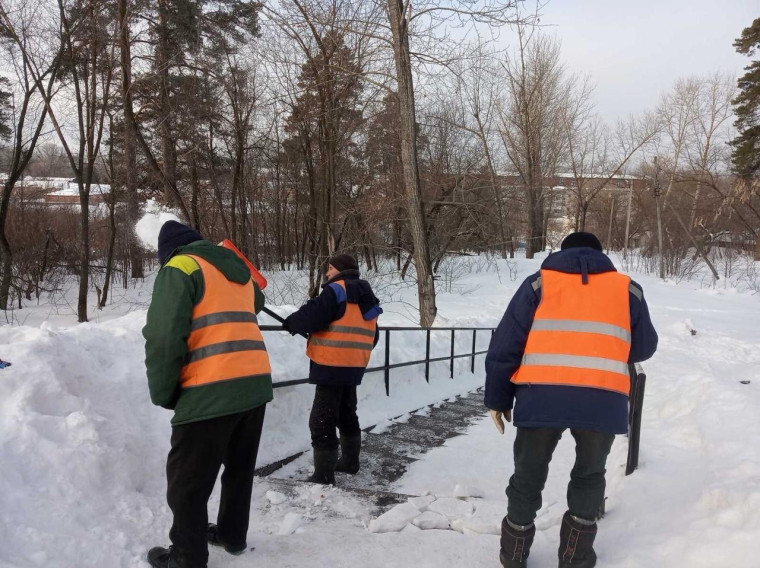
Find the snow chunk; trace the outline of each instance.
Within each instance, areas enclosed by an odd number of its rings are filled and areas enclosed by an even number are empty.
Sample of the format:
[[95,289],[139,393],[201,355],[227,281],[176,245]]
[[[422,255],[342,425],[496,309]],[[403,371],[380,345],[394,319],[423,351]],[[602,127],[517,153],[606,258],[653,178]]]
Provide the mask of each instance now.
[[158,237],[160,230],[164,223],[170,220],[179,221],[179,217],[174,212],[163,207],[151,198],[146,204],[145,213],[141,219],[136,223],[135,232],[142,243],[149,250],[157,250]]
[[483,497],[484,493],[483,490],[477,487],[460,484],[456,484],[453,495],[456,498],[460,499],[464,499],[472,497]]
[[278,505],[287,501],[288,497],[284,494],[273,490],[268,490],[265,495],[269,502],[273,505]]
[[371,434],[377,435],[385,433],[393,424],[392,420],[386,419],[378,422],[375,426],[371,431]]
[[482,534],[501,535],[501,522],[490,522],[486,519],[472,518],[465,518],[463,519],[456,519],[451,522],[451,528],[456,531],[465,534]]
[[412,524],[417,527],[424,530],[436,529],[447,530],[450,528],[450,524],[447,518],[439,513],[431,511],[427,511],[412,520]]
[[445,516],[450,520],[456,519],[472,515],[474,508],[472,504],[468,502],[453,498],[442,498],[435,501],[429,505],[428,510],[439,513]]
[[287,513],[280,526],[278,531],[278,535],[285,536],[293,534],[304,522],[304,520],[302,516],[296,513]]
[[431,495],[426,495],[418,497],[411,497],[407,500],[421,512],[427,511],[429,505],[436,500],[436,497]]
[[415,506],[410,503],[404,503],[394,507],[377,518],[370,521],[369,528],[369,532],[374,533],[397,532],[402,530],[409,522],[421,513]]

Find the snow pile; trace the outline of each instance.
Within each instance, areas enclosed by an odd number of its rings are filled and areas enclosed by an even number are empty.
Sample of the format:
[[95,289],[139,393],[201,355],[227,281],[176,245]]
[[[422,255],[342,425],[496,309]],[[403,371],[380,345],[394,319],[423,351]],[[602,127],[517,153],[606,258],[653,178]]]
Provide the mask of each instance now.
[[490,502],[475,498],[457,497],[439,497],[432,495],[408,498],[408,502],[397,505],[370,522],[368,529],[371,533],[399,532],[408,528],[410,524],[422,530],[452,530],[465,534],[487,534],[500,535],[501,520],[505,513],[501,504],[495,507]]

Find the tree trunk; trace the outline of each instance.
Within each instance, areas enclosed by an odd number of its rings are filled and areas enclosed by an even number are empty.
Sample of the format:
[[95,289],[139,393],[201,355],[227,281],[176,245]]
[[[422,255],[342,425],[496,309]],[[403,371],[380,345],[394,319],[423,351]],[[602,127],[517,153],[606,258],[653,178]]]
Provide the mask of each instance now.
[[[110,143],[108,161],[112,186],[109,201],[109,238],[107,251],[106,266],[103,289],[98,304],[98,309],[105,307],[108,297],[113,271],[113,263],[116,235],[116,220],[115,216],[116,204],[115,179],[116,181],[114,159],[114,146]],[[109,122],[109,129],[113,131],[113,118],[111,115]]]
[[533,259],[537,246],[536,238],[540,224],[537,218],[536,211],[536,205],[535,192],[532,187],[528,187],[527,190],[528,197],[527,204],[527,214],[528,212],[527,224],[526,259]]
[[168,12],[167,0],[158,0],[159,11],[158,41],[156,49],[156,69],[159,74],[160,81],[159,88],[159,104],[161,116],[158,127],[162,157],[164,162],[163,173],[163,181],[165,197],[168,204],[174,205],[178,203],[176,180],[176,150],[171,132],[169,89],[168,81],[169,75],[168,47],[169,42],[167,26]]
[[77,313],[79,322],[84,322],[88,321],[87,297],[88,292],[89,276],[90,245],[89,240],[89,196],[90,184],[89,180],[84,184],[80,178],[78,181],[79,186],[80,206],[80,223],[79,227],[80,247],[79,263],[80,267],[80,277],[79,284]]
[[405,198],[417,277],[421,327],[428,327],[432,325],[437,313],[435,290],[428,243],[426,225],[422,205],[422,195],[417,156],[417,129],[415,113],[415,105],[410,57],[408,31],[408,21],[402,12],[404,5],[401,0],[388,0],[390,23],[392,29],[400,111],[401,150]]
[[199,203],[200,189],[197,171],[197,154],[194,150],[191,155],[190,172],[191,200],[191,222],[194,228],[201,233]]
[[120,55],[122,83],[122,107],[125,118],[123,126],[124,130],[123,155],[124,164],[128,227],[125,232],[128,248],[132,278],[144,278],[143,253],[136,235],[135,230],[139,215],[139,205],[137,183],[136,141],[135,120],[134,122],[131,86],[131,51],[128,0],[118,0],[120,35]]
[[497,210],[499,223],[500,248],[503,260],[507,258],[507,246],[506,219],[504,213],[501,193],[498,182],[498,177],[496,173],[486,135],[484,126],[479,113],[475,113],[475,118],[477,122],[479,135],[485,155],[491,181],[493,195]]
[[[109,205],[109,238],[106,263],[106,268],[103,288],[101,297],[98,306],[99,310],[105,307],[108,297],[113,270],[113,262],[116,234],[115,207],[115,199],[113,199]],[[133,272],[134,275],[134,267]]]
[[0,202],[0,257],[2,260],[0,271],[0,309],[4,310],[8,310],[9,297],[12,278],[12,250],[6,235],[5,231],[11,193],[15,182],[11,178],[3,185],[2,196]]

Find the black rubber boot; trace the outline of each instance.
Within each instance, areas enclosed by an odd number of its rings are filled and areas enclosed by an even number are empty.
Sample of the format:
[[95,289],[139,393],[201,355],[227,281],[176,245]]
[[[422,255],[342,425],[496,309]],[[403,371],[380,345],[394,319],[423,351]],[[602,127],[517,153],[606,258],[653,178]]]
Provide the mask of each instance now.
[[526,568],[530,549],[535,535],[535,524],[523,527],[509,522],[507,517],[505,516],[502,522],[501,533],[501,542],[500,559],[501,563],[504,568]]
[[335,470],[338,459],[338,449],[324,450],[314,449],[314,462],[315,472],[306,480],[310,482],[328,485],[335,485]]
[[169,548],[159,547],[154,547],[149,550],[147,556],[147,560],[152,568],[184,568],[191,567],[189,563],[185,562],[182,558],[178,558],[174,552],[171,546]]
[[350,437],[340,436],[341,456],[336,465],[335,471],[351,474],[356,474],[360,468],[360,463],[359,459],[361,446],[361,434]]
[[210,523],[209,522],[207,532],[207,542],[214,546],[223,547],[228,554],[235,555],[241,555],[246,551],[247,545],[246,543],[236,545],[228,544],[220,540],[218,534],[218,528],[216,524]]
[[597,533],[597,524],[573,516],[568,511],[563,515],[560,534],[560,545],[558,550],[559,562],[559,568],[593,568],[596,564],[596,555],[593,549],[593,543]]
[[153,547],[148,551],[147,560],[152,568],[168,568],[171,555],[171,548],[157,547]]

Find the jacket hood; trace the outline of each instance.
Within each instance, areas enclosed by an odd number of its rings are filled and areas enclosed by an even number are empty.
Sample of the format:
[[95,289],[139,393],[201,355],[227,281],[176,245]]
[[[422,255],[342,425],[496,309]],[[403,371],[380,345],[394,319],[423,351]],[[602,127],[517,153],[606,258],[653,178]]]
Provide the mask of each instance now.
[[587,283],[587,278],[588,274],[595,274],[614,271],[616,270],[611,260],[602,252],[590,247],[578,247],[555,252],[549,255],[542,263],[541,268],[571,274],[580,274],[582,278],[583,283]]
[[212,244],[208,241],[200,240],[181,247],[176,250],[174,254],[186,254],[197,255],[213,265],[223,273],[228,280],[240,284],[246,284],[251,278],[251,274],[244,262],[232,251],[223,247]]
[[365,280],[361,279],[359,270],[343,270],[323,285],[323,287],[340,280],[344,281],[346,289],[346,302],[358,304],[362,314],[367,319],[371,319],[378,316],[384,311],[379,306],[379,300],[374,294],[369,283]]

